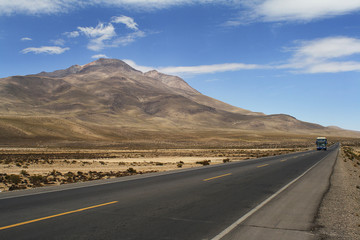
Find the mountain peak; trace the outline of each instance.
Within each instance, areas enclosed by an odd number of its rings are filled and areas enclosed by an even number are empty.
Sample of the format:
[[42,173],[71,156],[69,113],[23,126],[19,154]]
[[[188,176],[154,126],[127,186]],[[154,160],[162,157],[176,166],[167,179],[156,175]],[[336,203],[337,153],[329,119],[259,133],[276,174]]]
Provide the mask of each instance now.
[[98,67],[105,68],[116,68],[111,70],[114,70],[119,69],[124,70],[128,72],[133,72],[131,71],[139,72],[141,72],[133,68],[123,61],[118,59],[100,58],[81,67],[85,70],[88,68]]

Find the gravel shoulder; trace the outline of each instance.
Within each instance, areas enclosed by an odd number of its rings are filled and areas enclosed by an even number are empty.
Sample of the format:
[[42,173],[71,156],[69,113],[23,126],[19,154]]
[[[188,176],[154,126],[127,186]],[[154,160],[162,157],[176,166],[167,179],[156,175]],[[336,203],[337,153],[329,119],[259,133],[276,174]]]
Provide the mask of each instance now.
[[344,148],[342,148],[335,165],[333,173],[330,180],[330,187],[321,204],[316,221],[317,228],[316,231],[318,239],[325,240],[351,240],[360,239],[360,161],[355,158],[351,159],[344,152]]

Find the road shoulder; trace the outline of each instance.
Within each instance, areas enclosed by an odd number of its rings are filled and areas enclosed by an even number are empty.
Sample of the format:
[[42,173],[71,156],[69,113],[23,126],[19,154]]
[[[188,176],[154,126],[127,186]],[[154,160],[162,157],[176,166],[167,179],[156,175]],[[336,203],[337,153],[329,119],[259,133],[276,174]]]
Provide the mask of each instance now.
[[329,181],[332,170],[335,163],[338,151],[333,151],[324,158],[317,166],[312,169],[304,176],[251,216],[244,222],[229,233],[223,239],[263,239],[272,240],[285,239],[289,240],[302,239],[316,239],[315,234],[311,232],[314,226],[314,217],[317,212],[322,199],[329,186]]
[[316,230],[317,236],[318,239],[337,240],[349,240],[360,239],[360,189],[356,187],[360,185],[360,167],[355,162],[347,159],[342,152],[339,156],[335,166],[333,174],[331,178],[331,186],[329,190],[326,194],[322,203],[321,204],[316,222],[318,226]]

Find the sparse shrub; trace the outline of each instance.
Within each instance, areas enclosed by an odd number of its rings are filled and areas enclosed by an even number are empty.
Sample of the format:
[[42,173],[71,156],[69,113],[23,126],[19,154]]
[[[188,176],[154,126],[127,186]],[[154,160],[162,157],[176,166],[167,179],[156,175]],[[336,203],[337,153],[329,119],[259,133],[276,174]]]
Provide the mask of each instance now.
[[228,158],[224,159],[223,158],[223,163],[231,162],[230,161],[230,159]]
[[20,162],[17,162],[16,165],[17,167],[21,167],[22,166]]
[[133,168],[129,168],[128,167],[127,172],[132,173],[136,173],[137,171]]
[[182,168],[183,164],[184,163],[179,162],[178,164],[177,162],[177,166],[178,168]]
[[105,165],[107,164],[103,161],[99,161],[99,162],[101,165]]
[[211,160],[202,160],[204,161],[200,161],[196,162],[196,164],[200,164],[204,166],[209,165],[210,165]]
[[16,184],[20,183],[21,179],[19,175],[11,174],[12,175],[8,175],[8,179],[11,183]]
[[45,182],[46,177],[44,177],[41,175],[32,175],[34,176],[30,176],[30,178],[29,178],[31,183],[35,186],[41,186],[41,183],[44,182]]
[[164,164],[160,162],[156,162],[156,166],[163,166]]
[[122,166],[127,164],[124,162],[120,162],[119,161],[118,165]]

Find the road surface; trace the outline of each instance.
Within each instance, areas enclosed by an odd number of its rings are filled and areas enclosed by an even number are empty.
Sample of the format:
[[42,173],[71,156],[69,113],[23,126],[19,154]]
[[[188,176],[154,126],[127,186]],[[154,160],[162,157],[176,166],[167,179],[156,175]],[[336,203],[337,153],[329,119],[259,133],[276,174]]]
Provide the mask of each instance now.
[[[309,229],[320,201],[326,189],[333,164],[336,158],[339,146],[335,144],[326,151],[311,151],[224,164],[169,172],[135,176],[30,190],[5,193],[0,193],[0,239],[158,239],[252,239],[248,237],[259,235],[256,239],[262,239],[262,236],[283,236],[280,230],[292,231],[303,233],[310,237]],[[305,218],[294,222],[296,214]],[[307,185],[301,189],[301,182],[307,181]],[[269,233],[268,229],[278,229]],[[320,184],[311,179],[317,178]],[[305,239],[302,234],[299,239]],[[301,197],[307,197],[304,201]]]

